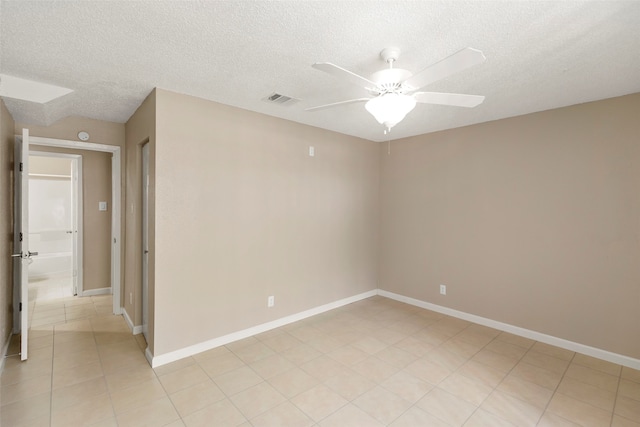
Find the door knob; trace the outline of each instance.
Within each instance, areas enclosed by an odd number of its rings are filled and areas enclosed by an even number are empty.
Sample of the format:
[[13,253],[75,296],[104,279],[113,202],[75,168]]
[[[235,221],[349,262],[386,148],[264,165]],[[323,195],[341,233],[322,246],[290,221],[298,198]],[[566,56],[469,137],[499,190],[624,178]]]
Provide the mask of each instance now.
[[28,251],[26,254],[21,252],[22,253],[12,254],[11,257],[18,257],[23,259],[27,259],[33,256],[37,256],[38,254],[37,250],[36,252],[34,252]]

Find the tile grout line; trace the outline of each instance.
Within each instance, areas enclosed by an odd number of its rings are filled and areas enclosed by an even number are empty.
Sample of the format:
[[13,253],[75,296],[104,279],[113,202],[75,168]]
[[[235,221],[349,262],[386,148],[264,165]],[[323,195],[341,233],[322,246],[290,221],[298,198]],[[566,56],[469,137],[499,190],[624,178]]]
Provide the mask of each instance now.
[[[571,360],[569,364],[565,370],[558,385],[554,391],[552,398],[558,393],[574,399],[584,404],[596,409],[606,411],[606,410],[602,408],[584,400],[570,396],[557,392],[561,382],[564,379],[569,368],[573,363],[584,368],[593,370],[599,373],[614,376],[598,369],[589,366],[583,365],[577,362],[574,362],[574,358],[581,353],[574,352],[574,355]],[[615,404],[618,399],[618,393],[621,381],[622,366],[615,364],[621,368],[617,375],[617,382],[614,400],[614,405],[611,411],[611,420],[610,424],[612,424],[613,417],[615,416]],[[580,383],[602,389],[602,388],[596,385],[587,383],[579,379],[571,379]],[[559,417],[566,420],[567,419],[558,415],[554,414]],[[567,421],[574,422],[569,420]],[[572,378],[566,377],[570,379]]]
[[[51,367],[51,371],[50,392],[49,415],[49,426],[52,426],[53,416],[53,388],[54,372],[55,350],[56,343],[55,336],[55,332],[56,328],[54,324],[52,327],[52,344]],[[34,306],[34,314],[35,312],[35,304]]]
[[[91,317],[88,318],[90,327],[91,327],[92,337],[96,345],[96,350],[98,354],[98,358],[100,362],[102,373],[103,380],[105,383],[106,390],[109,397],[109,401],[111,406],[111,410],[113,414],[113,417],[117,424],[117,414],[115,413],[115,409],[113,403],[111,392],[107,383],[103,365],[102,356],[98,348],[98,344],[96,340],[94,328],[93,324],[91,322]],[[92,303],[95,311],[95,303],[92,298]],[[97,316],[97,309],[96,314]]]
[[[491,392],[478,404],[476,408],[469,416],[465,421],[465,423],[480,409],[482,405],[497,389],[504,381],[515,368],[522,360],[535,344],[535,340],[534,342],[520,357],[514,365],[514,366],[507,371],[504,376],[496,386],[494,386]],[[467,359],[467,362],[493,342],[496,341],[500,333],[480,349],[472,356]],[[492,413],[491,414],[504,421],[509,422],[508,420],[504,420],[501,416]],[[492,351],[491,349],[487,349],[487,351]],[[459,368],[454,372],[458,372]],[[476,362],[483,364],[482,362]]]
[[[417,402],[433,391],[434,389],[439,388],[439,384],[444,381],[452,375],[457,372],[464,363],[458,367],[454,370],[441,381],[437,384],[432,384],[427,381],[427,383],[433,385],[434,387],[426,393],[419,399],[408,407],[406,410],[401,413],[390,422],[392,423],[394,422],[405,414],[411,409],[415,407],[421,410],[421,408],[417,406]],[[471,326],[473,324],[469,324],[459,331],[447,339],[425,353],[425,355],[417,358],[419,359],[424,358],[429,352],[438,348],[442,348],[444,344],[450,341],[459,335]],[[406,337],[412,337],[416,334],[436,324],[440,319],[426,326],[415,331]],[[474,356],[487,346],[491,342],[496,338],[494,338],[488,343],[481,347],[474,353],[471,356],[467,357],[465,363],[469,361]],[[479,407],[479,405],[470,415],[467,419],[471,417],[475,413]],[[387,390],[385,387],[378,383],[377,385]],[[393,344],[386,346],[386,348],[393,346]],[[399,372],[405,370],[402,367]],[[381,360],[374,354],[373,356]],[[471,344],[467,342],[463,340],[462,341],[466,343]],[[444,352],[449,350],[443,349]],[[392,391],[388,390],[389,392],[393,393]],[[448,393],[445,389],[443,391]],[[443,367],[447,369],[447,367]],[[472,404],[474,403],[468,402]]]
[[[250,388],[266,382],[266,380],[260,375],[246,362],[235,352],[231,348],[227,347],[228,350],[236,357],[242,361],[245,367],[249,368],[253,372],[260,377],[262,381],[248,388],[238,392],[233,395],[234,396]],[[223,390],[218,386],[229,401],[233,406],[243,417],[248,423],[252,424],[250,421],[235,403],[232,399],[232,395],[229,395]],[[210,379],[213,381],[217,386],[217,384],[213,378]],[[256,338],[257,342],[261,342],[260,340]],[[248,344],[246,347],[254,344]],[[255,415],[257,416],[261,414]]]
[[[497,335],[487,343],[479,348],[478,350],[466,358],[465,362],[454,370],[437,384],[432,384],[434,387],[414,403],[391,422],[394,422],[411,409],[415,407],[418,409],[423,410],[416,403],[435,389],[439,389],[447,393],[452,394],[447,391],[440,388],[441,383],[454,374],[459,372],[460,368],[472,359],[476,355],[488,346],[492,342],[497,339]],[[417,359],[426,357],[430,351],[441,348],[445,351],[450,351],[442,348],[443,345],[457,337],[474,324],[470,322],[468,325],[447,339],[425,353],[425,355]],[[486,397],[477,405],[453,394],[451,395],[477,407],[472,412],[465,420],[465,423],[475,414],[482,404],[488,397],[491,393]],[[408,336],[412,336],[420,331],[428,329],[446,317],[443,317]],[[476,382],[477,380],[465,377],[472,381]],[[473,345],[472,343],[462,340],[465,343]],[[496,389],[497,385],[492,391]],[[434,415],[435,418],[440,419]],[[441,421],[445,422],[447,421],[443,420]],[[450,352],[454,354],[456,353]]]
[[[248,418],[244,414],[231,399],[232,395],[229,395],[226,391],[221,388],[215,380],[207,371],[203,369],[198,360],[194,359],[194,364],[198,366],[213,383],[220,390],[224,396],[224,399],[228,400],[231,405],[240,413],[245,420],[251,424]],[[220,347],[225,347],[229,352],[243,362],[243,366],[234,369],[219,375],[223,375],[233,371],[242,367],[247,367],[253,371],[257,375],[261,378],[262,381],[244,390],[242,390],[236,393],[237,394],[250,388],[263,383],[267,381],[256,372],[241,358],[231,349],[226,345]],[[193,412],[193,414],[206,408],[201,408]],[[181,421],[183,419],[181,415],[180,417]],[[219,357],[217,356],[213,356],[212,358]],[[253,344],[247,344],[248,346]],[[170,396],[168,395],[170,400],[171,400]],[[176,410],[177,413],[177,407]]]
[[[297,364],[282,356],[284,358],[294,365],[294,367],[284,372],[286,373],[294,369],[299,369],[319,383],[310,388],[299,392],[291,397],[283,395],[286,399],[286,401],[292,405],[309,419],[313,422],[313,426],[318,426],[321,421],[327,418],[347,405],[351,402],[346,399],[347,403],[327,415],[319,421],[317,421],[311,417],[311,415],[304,411],[304,409],[295,404],[292,400],[296,397],[312,389],[321,385],[331,389],[324,383],[327,381],[321,381],[317,378],[306,371],[301,366],[318,359],[323,355],[329,357],[327,353],[323,353],[307,343],[309,341],[303,341],[299,338],[288,331],[283,332],[300,342],[299,346],[305,345],[312,348],[319,353],[308,360]],[[317,329],[324,334],[326,334],[325,332],[315,327],[312,324],[307,326]],[[331,359],[342,365],[342,363],[332,358]],[[295,347],[293,347],[282,351],[286,351]],[[344,396],[337,394],[344,399]],[[283,352],[278,352],[275,354],[280,354]],[[344,343],[342,347],[347,346]],[[267,379],[266,381],[271,386]],[[248,421],[253,425],[250,420]],[[265,345],[269,346],[265,342]]]
[[[183,418],[182,416],[175,405],[164,385],[160,379],[160,377],[155,370],[155,369],[152,368],[153,371],[156,379],[157,379],[165,393],[167,397],[175,411],[178,416],[178,419],[184,424]],[[161,399],[160,397],[160,399],[156,399],[154,402]]]
[[[344,396],[340,396],[346,399],[348,403],[344,405],[325,417],[323,420],[327,418],[340,410],[350,404],[361,410],[372,418],[379,422],[379,420],[374,417],[356,404],[354,402],[359,398],[370,391],[378,387],[382,388],[397,396],[396,394],[382,386],[381,382],[375,381],[375,386],[371,389],[362,393],[350,400],[347,400]],[[353,347],[359,350],[363,351],[367,354],[366,358],[355,364],[357,364],[365,360],[369,357],[374,357],[378,360],[384,363],[388,363],[377,356],[377,354],[386,349],[393,346],[395,344],[389,344],[375,337],[372,337],[385,344],[385,347],[379,351],[375,353],[371,354],[367,352],[356,347]],[[412,404],[404,411],[392,420],[387,425],[391,425],[391,424],[416,404]],[[346,367],[347,369],[352,370],[352,366],[347,365],[339,361],[336,361]],[[344,343],[343,341],[343,345],[338,348],[342,348],[350,345],[353,343]],[[398,320],[390,325],[389,327],[401,322],[401,320]],[[392,376],[403,370],[405,368],[401,368],[395,373]],[[418,330],[426,329],[427,326],[423,327]],[[326,381],[321,383],[326,385]],[[398,396],[403,400],[405,400],[402,397]],[[357,374],[360,373],[353,371]]]
[[[503,377],[503,380],[494,387],[493,388],[491,392],[479,403],[471,414],[465,419],[464,423],[466,424],[480,408],[482,404],[486,401],[491,394],[496,390],[499,385],[504,379]],[[465,363],[465,364],[481,351],[487,347],[490,343],[494,341],[497,337],[496,337],[488,343],[486,344],[470,357],[469,357]],[[454,373],[459,371],[460,367],[454,372]],[[503,418],[499,417],[497,417],[501,419]],[[480,363],[482,362],[478,362],[476,363]],[[506,379],[506,376],[508,373],[505,376]],[[506,421],[508,420],[503,420]]]
[[[533,349],[536,343],[541,343],[538,341],[533,341],[533,343],[530,347],[526,348],[526,350],[520,358],[519,358],[514,366],[507,371],[505,375],[499,383],[494,387],[492,392],[483,401],[474,412],[475,413],[480,407],[488,398],[495,391],[497,391],[498,387],[504,382],[518,365],[520,363],[528,363],[523,361],[523,360],[528,353],[532,351],[537,352],[541,354],[546,354],[542,352]],[[541,418],[544,414],[548,405],[556,391],[554,390],[549,400],[545,406],[536,424],[539,423]],[[534,406],[531,402],[526,401],[517,396],[513,395],[510,393],[505,393],[520,401],[529,405]],[[485,348],[492,342],[497,340],[502,341],[497,339],[500,334],[493,339],[493,340],[486,344],[484,348]],[[509,422],[511,421],[505,420],[501,416],[491,413],[495,416],[505,421]],[[565,373],[571,363],[570,360],[565,369]],[[571,360],[575,357],[575,351],[574,353]],[[558,386],[559,386],[561,379],[556,387],[556,390]],[[511,344],[518,347],[521,347],[515,344]],[[525,381],[530,382],[530,381],[523,379],[521,380]],[[552,357],[556,358],[550,355],[546,355]],[[510,344],[509,343],[505,341],[505,343]],[[488,351],[492,351],[490,348]],[[547,369],[539,367],[542,369]],[[562,378],[564,376],[564,372]],[[555,358],[561,360],[561,359]]]
[[613,425],[614,418],[616,413],[615,412],[616,407],[619,395],[620,387],[622,379],[622,367],[619,372],[618,379],[614,401],[612,411],[610,422],[610,425]]
[[[429,384],[433,385],[433,388],[426,393],[413,403],[404,411],[392,420],[389,424],[390,425],[405,414],[410,410],[415,407],[420,410],[423,409],[417,406],[417,402],[419,401],[434,390],[439,387],[439,384],[432,384],[427,381],[425,381]],[[418,360],[424,357],[431,351],[437,348],[439,348],[445,343],[449,341],[454,338],[465,330],[472,325],[468,325],[457,333],[447,339],[428,351],[422,356],[415,360]],[[431,326],[437,323],[440,319],[437,321],[432,323],[412,333],[407,337],[412,337],[419,332],[427,329]],[[440,383],[448,378],[460,368],[459,366],[455,371],[453,371],[443,379]],[[466,362],[467,361],[485,347],[482,347],[474,353],[471,357],[467,358]],[[471,417],[475,411],[474,412],[468,417]],[[386,389],[385,387],[378,384],[382,387]],[[400,370],[403,371],[404,367]],[[433,416],[438,419],[440,418]],[[444,420],[441,421],[445,422]]]
[[[569,359],[567,365],[562,374],[558,383],[553,390],[553,392],[549,400],[545,406],[541,415],[541,417],[546,413],[553,397],[558,393],[558,389],[570,367],[574,362],[577,352],[573,352],[571,359]],[[533,349],[532,345],[523,356],[520,360],[522,360],[530,351],[534,351],[554,358],[560,360],[564,360],[553,356]],[[582,403],[586,404],[597,409],[603,409],[588,402],[586,402],[580,399],[575,399]],[[511,396],[526,403],[531,404],[531,403],[525,401],[516,396]],[[553,414],[559,417],[570,422],[574,422],[556,414]],[[618,387],[620,382],[620,373],[618,376]],[[576,379],[577,382],[584,383],[582,380]],[[615,412],[612,409],[612,419]],[[539,341],[535,341],[534,344],[539,343]],[[578,366],[584,366],[580,364],[576,363]],[[537,423],[539,423],[541,418],[539,418]],[[516,366],[509,371],[510,373]],[[583,367],[593,369],[586,366]],[[594,370],[601,372],[595,368]],[[617,391],[616,393],[616,401],[617,399]],[[540,369],[546,369],[545,367]],[[597,386],[593,387],[601,388]]]
[[[554,389],[552,394],[549,400],[545,406],[545,407],[541,416],[538,420],[536,424],[540,424],[539,423],[541,419],[547,411],[550,404],[554,397],[558,392],[557,390],[559,389],[560,385],[573,361],[575,358],[577,353],[573,351],[573,355],[569,361],[558,383]],[[565,420],[567,419],[556,414],[553,415],[555,415]],[[570,420],[566,421],[572,422],[574,422]]]

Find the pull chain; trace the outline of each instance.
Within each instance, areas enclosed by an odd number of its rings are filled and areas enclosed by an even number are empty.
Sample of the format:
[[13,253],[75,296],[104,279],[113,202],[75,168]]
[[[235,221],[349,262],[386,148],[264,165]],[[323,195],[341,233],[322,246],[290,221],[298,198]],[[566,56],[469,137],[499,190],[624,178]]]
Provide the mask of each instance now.
[[[389,126],[388,128],[384,130],[384,135],[389,135],[391,131],[391,129]],[[388,154],[389,156],[391,152],[390,147],[390,137],[388,137]]]

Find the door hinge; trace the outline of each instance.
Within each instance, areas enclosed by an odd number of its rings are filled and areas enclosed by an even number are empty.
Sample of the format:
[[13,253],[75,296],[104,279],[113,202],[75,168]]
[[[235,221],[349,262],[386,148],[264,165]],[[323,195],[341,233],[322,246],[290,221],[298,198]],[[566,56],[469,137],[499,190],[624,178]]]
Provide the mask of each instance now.
[[19,234],[19,241],[22,242],[23,240],[23,234],[21,231]]
[[22,309],[22,302],[20,302],[19,305],[19,310],[21,313]]
[[24,163],[20,162],[19,167],[19,171],[22,172],[23,170],[23,164]]

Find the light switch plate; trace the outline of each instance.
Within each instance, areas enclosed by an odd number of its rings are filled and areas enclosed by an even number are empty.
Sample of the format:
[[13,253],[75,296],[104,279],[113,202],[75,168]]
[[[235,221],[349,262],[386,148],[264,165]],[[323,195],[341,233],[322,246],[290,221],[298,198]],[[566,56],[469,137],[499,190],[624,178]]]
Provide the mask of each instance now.
[[99,211],[107,211],[107,203],[106,201],[103,201],[99,202]]

